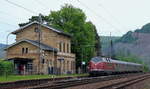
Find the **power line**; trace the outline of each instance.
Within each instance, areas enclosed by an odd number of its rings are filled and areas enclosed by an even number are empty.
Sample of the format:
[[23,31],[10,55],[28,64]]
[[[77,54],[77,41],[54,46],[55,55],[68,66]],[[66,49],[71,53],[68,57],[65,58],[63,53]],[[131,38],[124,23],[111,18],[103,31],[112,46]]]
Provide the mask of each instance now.
[[8,0],[4,0],[7,2],[18,7],[23,9],[31,13],[36,14],[37,14],[37,13],[31,10],[20,5]]
[[98,17],[99,17],[104,20],[107,24],[111,25],[112,27],[120,32],[122,32],[112,24],[109,22],[104,18],[100,15],[95,12],[95,11],[90,8],[85,4],[82,2],[78,0],[77,1],[85,7],[92,12]]
[[[8,18],[11,18],[12,19],[12,18],[16,18],[16,19],[22,19],[22,18],[17,18],[17,16],[16,15],[12,15],[12,14],[10,15],[10,13],[4,12],[3,11],[0,11],[1,14],[4,14],[5,16],[7,15],[8,16]],[[24,18],[23,20],[25,20]],[[11,17],[13,17],[11,18]]]
[[0,21],[0,23],[8,25],[15,27],[17,27],[17,26],[6,22]]
[[[8,25],[14,28],[17,28],[18,26],[5,22],[1,21],[0,22],[2,24]],[[6,30],[6,27],[4,32],[11,32],[11,30]],[[4,29],[3,28],[3,30],[4,30]]]
[[33,1],[37,1],[35,2],[42,6],[46,8],[44,9],[48,9],[50,8],[46,6],[48,5],[46,5],[42,2],[39,0],[35,0]]
[[122,28],[126,28],[126,27],[121,25],[119,21],[117,20],[115,16],[112,15],[110,11],[101,4],[98,4],[98,6],[103,8],[109,15],[109,16],[113,18],[117,24],[120,24]]
[[6,18],[3,17],[5,16],[0,16],[0,19],[6,21],[7,21],[11,20],[16,22],[20,21],[18,17],[18,19],[16,18],[17,19],[11,18],[14,16],[10,17],[10,16]]

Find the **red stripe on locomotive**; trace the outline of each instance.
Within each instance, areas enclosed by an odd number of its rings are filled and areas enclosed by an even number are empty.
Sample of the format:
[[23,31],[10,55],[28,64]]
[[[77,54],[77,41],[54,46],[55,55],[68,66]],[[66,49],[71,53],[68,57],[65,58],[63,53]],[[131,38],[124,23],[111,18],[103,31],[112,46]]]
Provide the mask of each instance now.
[[114,63],[104,62],[102,63],[104,67],[103,69],[106,70],[115,70],[115,66]]
[[114,63],[104,62],[100,62],[96,63],[92,62],[89,62],[89,66],[90,70],[95,69],[109,70],[114,70],[115,68],[115,67]]

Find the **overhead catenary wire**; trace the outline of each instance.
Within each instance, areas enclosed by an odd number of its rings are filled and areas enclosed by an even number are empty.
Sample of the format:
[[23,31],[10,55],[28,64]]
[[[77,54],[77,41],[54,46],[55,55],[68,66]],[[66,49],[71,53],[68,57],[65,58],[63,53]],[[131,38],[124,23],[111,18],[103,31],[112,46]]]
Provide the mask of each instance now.
[[6,22],[0,21],[1,24],[9,25],[10,26],[17,27],[17,26]]
[[12,32],[12,30],[10,30],[11,27],[14,29],[18,28],[18,26],[14,25],[9,23],[3,22],[0,21],[0,25],[1,24],[12,26],[10,27],[9,28],[10,29],[5,28],[6,29],[0,28],[4,30],[4,31],[1,30],[1,32],[5,32],[5,33],[10,32]]
[[13,2],[8,0],[4,0],[7,2],[13,5],[23,9],[33,14],[39,14],[25,7],[23,7],[23,6]]
[[0,14],[2,14],[6,16],[9,16],[7,17],[13,19],[17,19],[26,20],[22,18],[18,18],[17,15],[13,15],[11,14],[10,16],[10,13],[2,11],[0,11]]
[[[39,11],[43,11],[39,13],[44,13],[48,11],[49,13],[50,9],[46,4],[45,5],[42,1],[38,0],[33,0],[31,1],[39,6],[41,6],[38,8],[42,9]],[[46,2],[46,1],[45,0],[45,2]]]
[[[118,28],[117,28],[112,24],[109,22],[104,18],[100,15],[95,12],[95,11],[90,8],[85,4],[82,2],[78,0],[77,0],[79,3],[83,5],[95,14],[96,14],[96,16],[100,17],[102,19],[107,23],[112,26],[112,27],[120,32],[122,31],[118,30]],[[4,0],[7,1],[9,3],[14,5],[27,11],[31,13],[37,13],[33,11],[20,5],[9,0]],[[41,6],[40,2],[38,2],[40,4]],[[43,6],[44,6],[46,5],[41,5]],[[38,0],[38,1],[39,1],[39,0]]]
[[34,0],[36,3],[43,7],[46,7],[43,9],[47,10],[45,9],[49,9],[49,7],[39,0]]
[[[34,14],[39,14],[25,7],[23,7],[23,6],[9,0],[3,0],[7,2],[8,2],[8,3],[20,8],[23,9],[28,12]],[[6,22],[0,21],[0,23],[11,26],[17,27],[17,26]],[[2,13],[6,15],[7,15],[9,14],[1,11],[0,12],[1,13]],[[14,18],[16,18],[16,16],[12,16]],[[8,15],[10,16],[12,15]]]
[[118,31],[121,32],[120,30],[108,21],[100,15],[98,14],[93,10],[87,6],[87,5],[82,2],[78,0],[77,0],[79,3],[89,10],[93,13],[98,17],[100,18],[112,27]]
[[119,22],[118,19],[115,19],[117,18],[113,15],[112,14],[106,7],[103,6],[105,5],[99,4],[98,5],[98,6],[103,8],[105,11],[114,21],[115,22],[121,26],[123,28],[127,28],[125,26],[120,24],[120,20]]

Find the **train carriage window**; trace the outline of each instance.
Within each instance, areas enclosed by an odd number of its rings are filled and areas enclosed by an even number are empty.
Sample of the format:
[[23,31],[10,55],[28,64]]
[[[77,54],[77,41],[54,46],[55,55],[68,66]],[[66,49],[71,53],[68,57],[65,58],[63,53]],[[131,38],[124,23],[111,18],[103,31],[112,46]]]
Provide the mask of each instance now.
[[102,61],[102,59],[97,57],[94,58],[93,57],[91,61],[96,62]]
[[106,58],[109,63],[110,61],[110,59],[108,58]]
[[106,58],[106,61],[108,61],[108,58]]

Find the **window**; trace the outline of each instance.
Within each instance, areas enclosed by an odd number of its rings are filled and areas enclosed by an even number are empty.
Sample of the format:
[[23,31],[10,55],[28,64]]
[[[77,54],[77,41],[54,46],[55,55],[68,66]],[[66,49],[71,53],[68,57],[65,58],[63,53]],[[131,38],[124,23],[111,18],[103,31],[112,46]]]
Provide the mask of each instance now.
[[67,61],[67,69],[69,72],[69,61]]
[[35,27],[34,32],[38,33],[36,32],[38,32],[38,27]]
[[26,69],[27,71],[31,71],[33,68],[33,67],[32,63],[28,62],[30,63],[27,63]]
[[67,53],[69,53],[69,42],[67,45]]
[[28,48],[26,48],[25,52],[27,55],[28,51]]
[[63,43],[63,52],[65,52],[65,43]]
[[71,70],[73,70],[73,61],[71,61]]
[[62,43],[60,41],[59,46],[59,51],[62,52],[62,46],[61,48]]
[[44,64],[45,63],[45,59],[42,59],[42,63]]
[[28,48],[22,48],[22,54],[27,54],[28,52]]
[[25,49],[23,47],[22,50],[22,54],[24,54]]
[[102,60],[102,59],[98,57],[95,57],[90,60],[96,63],[97,62],[103,61]]

